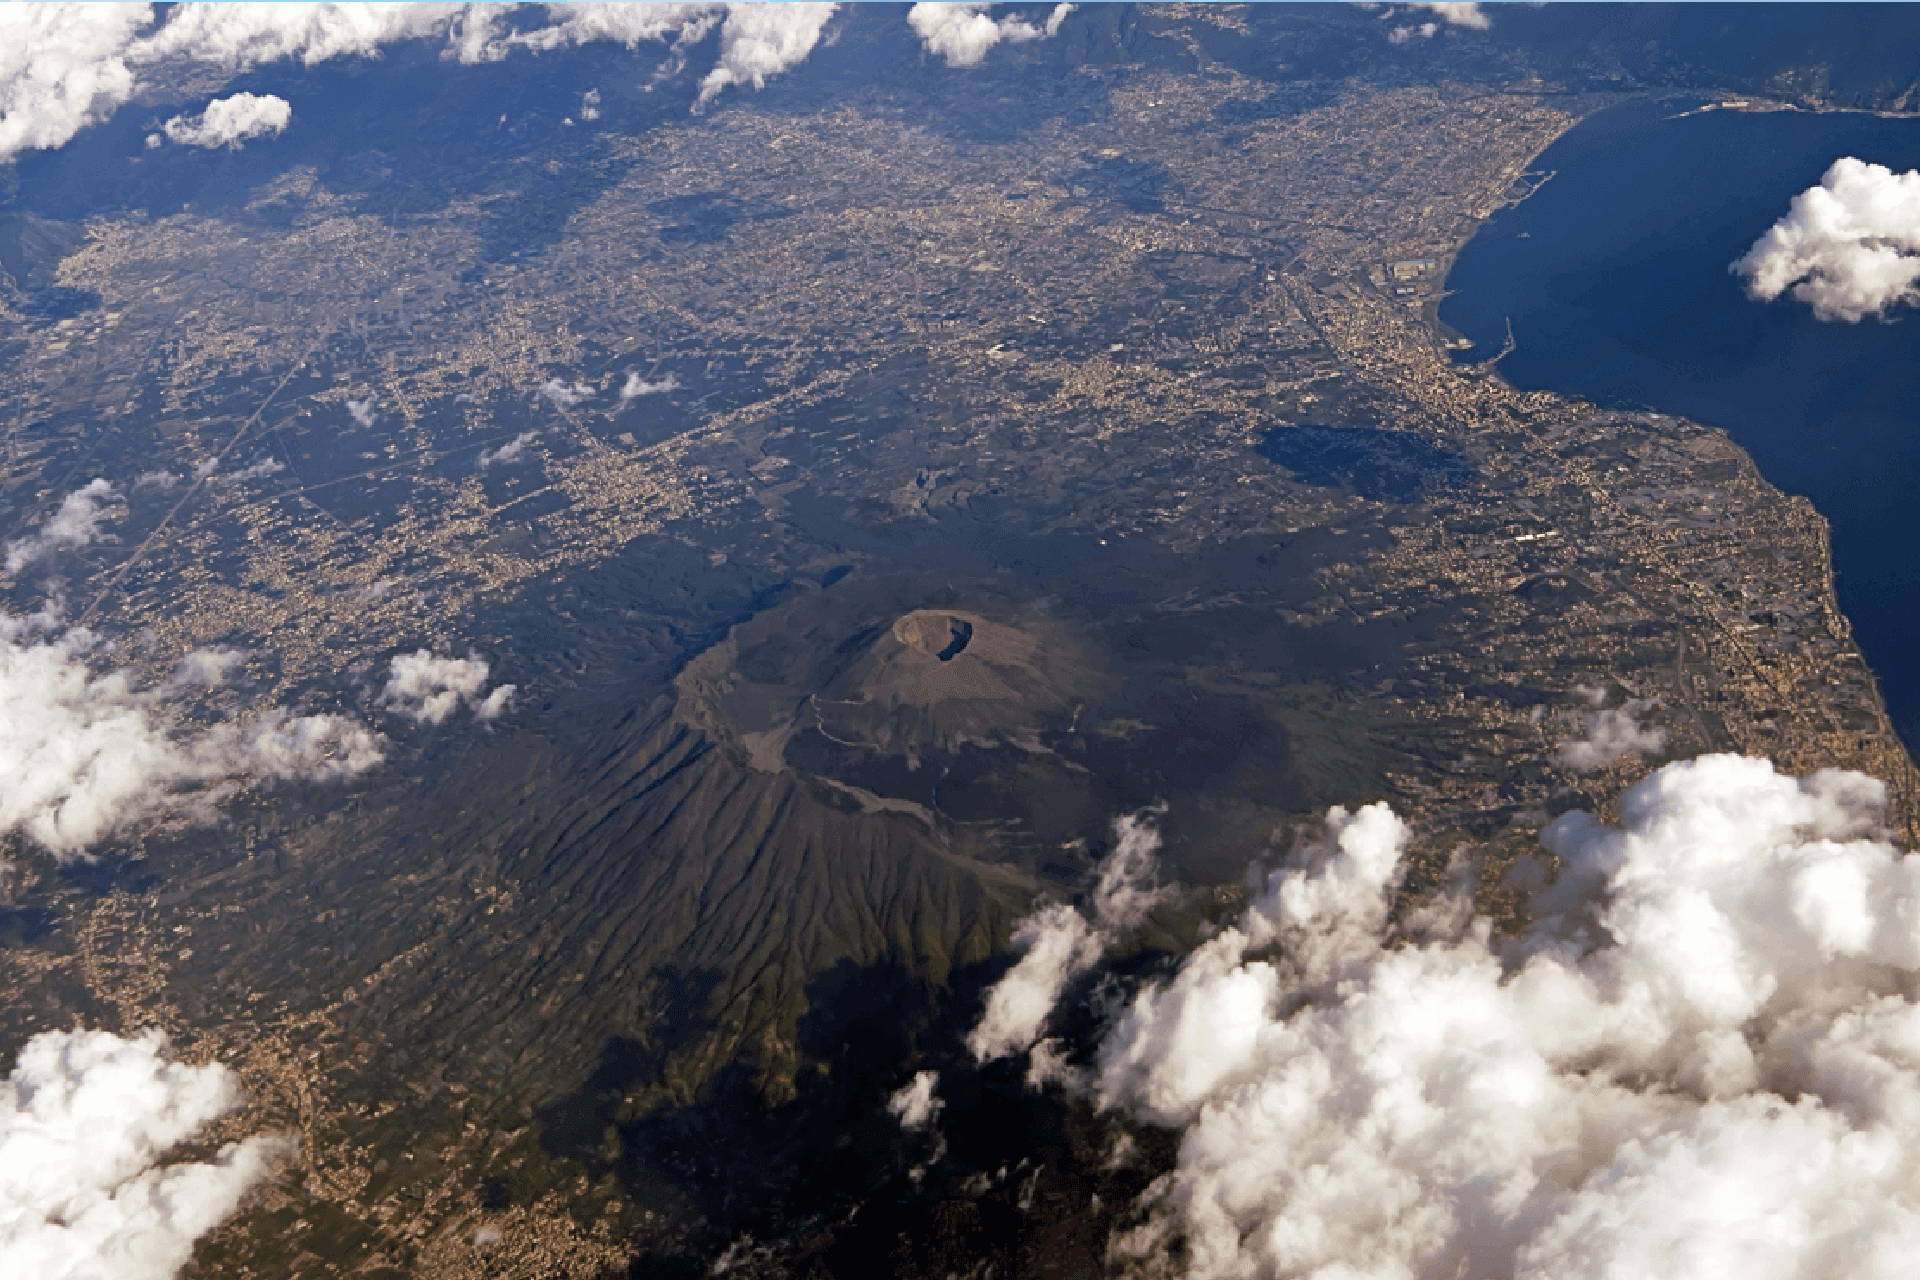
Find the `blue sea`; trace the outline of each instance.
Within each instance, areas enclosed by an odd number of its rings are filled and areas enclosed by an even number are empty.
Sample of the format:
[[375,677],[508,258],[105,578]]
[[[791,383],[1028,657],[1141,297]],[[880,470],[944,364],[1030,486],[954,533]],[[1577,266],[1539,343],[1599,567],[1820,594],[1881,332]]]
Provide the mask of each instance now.
[[1854,114],[1684,112],[1687,105],[1639,103],[1607,110],[1572,130],[1538,159],[1534,172],[1552,174],[1534,195],[1496,215],[1460,255],[1449,277],[1440,318],[1476,344],[1466,359],[1484,359],[1502,348],[1510,319],[1517,347],[1497,366],[1512,384],[1678,414],[1728,430],[1776,487],[1807,496],[1832,523],[1839,597],[1909,749],[1920,748],[1920,308],[1854,324],[1818,322],[1803,303],[1750,301],[1728,267],[1840,156],[1853,156],[1903,171],[1920,167],[1920,122]]

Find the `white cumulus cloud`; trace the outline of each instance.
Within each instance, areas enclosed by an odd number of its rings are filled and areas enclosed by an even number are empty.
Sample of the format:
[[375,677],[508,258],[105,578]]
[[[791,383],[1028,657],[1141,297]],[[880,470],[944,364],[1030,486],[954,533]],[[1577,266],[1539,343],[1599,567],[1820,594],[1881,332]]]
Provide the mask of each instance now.
[[1070,905],[1058,903],[1043,906],[1016,925],[1012,941],[1021,958],[990,990],[983,1015],[967,1038],[968,1048],[977,1060],[985,1061],[1032,1048],[1040,1038],[1048,1018],[1070,980],[1091,967],[1119,934],[1138,925],[1154,904],[1164,899],[1165,891],[1145,888],[1160,839],[1145,815],[1129,815],[1116,823],[1116,845],[1101,867],[1093,897],[1093,921]]
[[548,5],[549,24],[511,32],[502,31],[498,20],[509,12],[509,6],[482,6],[475,8],[450,47],[450,54],[465,64],[501,61],[516,49],[538,53],[595,42],[621,43],[631,49],[652,41],[698,42],[724,17],[724,5],[705,3],[588,3]]
[[396,655],[389,664],[389,677],[380,699],[397,713],[419,722],[440,724],[464,703],[478,719],[493,720],[508,708],[516,690],[514,685],[501,685],[485,693],[490,664],[476,657],[444,659],[423,648],[410,654]]
[[1897,174],[1883,166],[1844,156],[1833,163],[1817,185],[1792,198],[1786,213],[1730,269],[1746,279],[1749,295],[1769,302],[1786,293],[1810,306],[1818,319],[1853,323],[1870,316],[1882,316],[1897,306],[1920,304],[1920,170]]
[[6,572],[11,575],[57,550],[83,548],[99,539],[102,508],[119,500],[120,496],[104,478],[96,478],[80,489],[68,494],[36,534],[7,543]]
[[705,104],[729,85],[751,84],[756,90],[764,87],[765,79],[803,61],[816,45],[827,22],[838,6],[833,3],[730,4],[722,29],[719,62],[701,81],[699,101]]
[[528,430],[518,434],[512,440],[496,449],[482,450],[478,458],[478,465],[483,471],[496,464],[510,464],[521,459],[527,446],[539,438],[540,432],[536,430]]
[[[700,83],[702,105],[730,84],[754,85],[803,61],[820,39],[834,4],[556,4],[539,7],[545,22],[504,24],[507,14],[536,6],[444,3],[393,4],[375,3],[180,4],[160,11],[148,4],[44,4],[0,6],[0,164],[25,150],[56,148],[135,97],[147,72],[195,65],[235,74],[271,62],[296,59],[308,65],[339,58],[377,56],[384,45],[413,38],[443,41],[443,57],[466,64],[502,60],[517,49],[535,53],[594,42],[669,42],[686,49],[720,27],[718,59]],[[246,137],[237,129],[283,129],[289,117],[258,103],[171,122],[167,133],[150,135],[150,147],[166,136],[200,145],[227,145]]]
[[243,651],[227,648],[194,650],[184,657],[176,667],[171,679],[172,683],[186,685],[219,686],[225,683],[231,671],[245,663],[246,655]]
[[196,117],[175,116],[163,125],[164,137],[177,144],[206,148],[221,146],[237,149],[246,139],[283,132],[292,118],[291,106],[286,100],[274,95],[259,95],[244,92],[210,101],[202,114]]
[[583,382],[569,384],[558,378],[551,378],[538,389],[537,394],[561,409],[572,408],[595,394],[595,388]]
[[23,618],[0,614],[0,780],[0,834],[23,834],[61,858],[84,857],[92,845],[162,819],[208,820],[218,802],[244,785],[278,779],[332,780],[365,772],[383,759],[377,738],[351,721],[335,715],[297,716],[279,707],[200,730],[181,726],[173,703],[191,677],[207,679],[209,664],[224,672],[226,661],[216,656],[198,664],[189,656],[180,679],[159,688],[140,690],[126,670],[97,671],[93,658],[98,640],[81,628],[60,632],[49,614]]
[[1454,0],[1433,0],[1424,3],[1417,0],[1408,7],[1433,13],[1447,24],[1475,30],[1487,30],[1492,22],[1479,3]]
[[672,373],[657,381],[649,381],[636,371],[630,370],[620,393],[622,404],[644,396],[667,393],[679,389],[680,385],[676,377]]
[[1585,717],[1586,731],[1584,737],[1564,744],[1558,753],[1558,761],[1576,770],[1585,771],[1599,769],[1622,758],[1656,754],[1665,749],[1667,730],[1643,725],[1639,719],[1656,705],[1652,699],[1630,699],[1616,708],[1603,708],[1607,693],[1605,688],[1578,688],[1597,709]]
[[246,467],[229,473],[217,474],[210,472],[202,478],[215,485],[224,487],[237,485],[276,474],[286,469],[285,464],[270,456],[258,459]]
[[967,67],[979,64],[992,47],[1002,42],[1019,43],[1054,36],[1075,4],[1057,4],[1043,27],[1012,16],[995,19],[989,15],[990,4],[917,2],[908,13],[908,21],[928,52],[941,56],[950,66]]
[[78,4],[23,4],[0,7],[0,164],[24,150],[60,147],[82,128],[103,119],[135,92],[135,78],[124,55],[135,34],[152,20],[150,5]]
[[237,71],[270,62],[296,58],[309,66],[336,58],[375,55],[383,45],[399,40],[441,35],[471,8],[465,4],[303,3],[255,4],[187,3],[170,12],[162,26],[133,45],[130,56],[142,63],[177,58]]
[[937,1072],[924,1070],[917,1073],[913,1080],[892,1095],[888,1104],[888,1111],[898,1119],[902,1127],[910,1130],[927,1128],[934,1120],[943,1106],[935,1091],[938,1078]]
[[1884,840],[1886,788],[1867,776],[1832,770],[1794,779],[1760,759],[1715,755],[1665,766],[1622,796],[1618,828],[1572,813],[1541,833],[1562,871],[1534,900],[1536,927],[1524,938],[1497,942],[1483,920],[1437,936],[1398,932],[1389,909],[1408,835],[1385,805],[1330,816],[1329,838],[1275,876],[1238,922],[1196,949],[1173,978],[1145,986],[1102,1035],[1087,1088],[1098,1103],[1183,1132],[1176,1165],[1146,1192],[1143,1222],[1115,1242],[1116,1253],[1186,1277],[1385,1276],[1589,1280],[1648,1275],[1739,1275],[1745,1280],[1889,1280],[1910,1274],[1920,1223],[1920,860]]
[[225,1146],[210,1161],[162,1163],[166,1153],[241,1103],[233,1073],[218,1064],[191,1066],[167,1060],[165,1035],[150,1030],[128,1040],[103,1031],[73,1030],[43,1032],[27,1042],[0,1090],[0,1276],[76,1280],[171,1280],[190,1262],[194,1241],[233,1214],[244,1196],[293,1154],[291,1141],[276,1135],[257,1135]]
[[699,102],[705,104],[729,85],[763,86],[766,78],[797,65],[813,50],[837,5],[830,3],[673,3],[651,4],[584,3],[547,6],[552,23],[526,30],[504,33],[498,21],[499,11],[476,9],[450,43],[451,55],[467,63],[499,61],[518,48],[536,53],[593,42],[616,42],[633,49],[646,42],[670,42],[679,48],[697,43],[720,26],[718,62],[701,81]]
[[1025,917],[1015,929],[1012,941],[1021,958],[991,989],[983,1015],[966,1040],[974,1057],[983,1061],[1022,1051],[1035,1044],[1068,982],[1099,959],[1107,941],[1093,929],[1084,915],[1069,905],[1054,902]]
[[469,6],[454,4],[182,4],[169,10],[162,21],[148,4],[54,4],[0,7],[0,163],[27,149],[60,147],[83,127],[104,119],[138,92],[137,70],[166,62],[211,65],[233,73],[267,62],[297,57],[308,65],[334,58],[373,54],[390,41],[454,32],[466,19]]

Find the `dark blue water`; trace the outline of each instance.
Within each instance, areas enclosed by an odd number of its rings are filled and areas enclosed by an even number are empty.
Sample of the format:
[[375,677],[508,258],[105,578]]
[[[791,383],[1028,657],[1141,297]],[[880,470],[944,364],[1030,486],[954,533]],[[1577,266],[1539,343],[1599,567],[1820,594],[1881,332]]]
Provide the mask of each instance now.
[[1750,301],[1728,268],[1836,158],[1848,154],[1902,171],[1920,167],[1920,123],[1855,115],[1712,113],[1673,120],[1674,107],[1637,104],[1603,113],[1573,130],[1536,163],[1557,175],[1527,201],[1496,216],[1458,258],[1441,318],[1475,342],[1477,358],[1499,351],[1510,316],[1517,347],[1498,367],[1513,384],[1682,415],[1726,429],[1777,487],[1807,496],[1832,523],[1839,596],[1909,748],[1920,747],[1920,310],[1853,325],[1817,322],[1803,303]]

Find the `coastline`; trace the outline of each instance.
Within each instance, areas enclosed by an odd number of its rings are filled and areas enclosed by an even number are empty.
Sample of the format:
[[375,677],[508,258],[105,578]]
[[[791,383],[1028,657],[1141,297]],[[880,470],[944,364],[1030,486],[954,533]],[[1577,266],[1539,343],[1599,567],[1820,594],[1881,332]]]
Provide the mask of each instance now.
[[[1829,658],[1835,663],[1859,668],[1847,686],[1834,681],[1828,688],[1857,690],[1851,698],[1836,692],[1832,710],[1865,713],[1874,727],[1858,739],[1855,750],[1833,752],[1836,758],[1820,761],[1791,739],[1756,750],[1748,741],[1738,744],[1743,753],[1764,755],[1799,773],[1822,767],[1852,768],[1879,778],[1889,789],[1889,823],[1911,847],[1920,847],[1920,765],[1895,728],[1880,675],[1861,650],[1839,598],[1831,519],[1806,497],[1786,492],[1768,478],[1751,452],[1727,430],[1686,417],[1661,413],[1638,415],[1593,405],[1574,393],[1521,390],[1506,380],[1497,364],[1516,347],[1508,319],[1508,342],[1496,355],[1467,363],[1452,359],[1467,338],[1439,317],[1440,305],[1450,293],[1451,276],[1458,259],[1501,210],[1517,206],[1548,184],[1541,180],[1519,196],[1476,214],[1473,232],[1450,247],[1435,271],[1441,287],[1418,310],[1431,352],[1458,374],[1502,395],[1531,399],[1546,397],[1563,405],[1567,413],[1652,418],[1713,439],[1783,509],[1799,516],[1790,523],[1802,530],[1800,556],[1813,571],[1825,632],[1842,647]],[[1795,104],[1748,98],[1737,107],[1712,102],[1681,115],[1699,114],[1712,110],[1738,110],[1745,114],[1774,113],[1859,115],[1902,120],[1920,119],[1920,114],[1849,108],[1813,109]],[[1578,115],[1515,169],[1515,182],[1532,173],[1541,156],[1572,132],[1612,108],[1701,95],[1668,93],[1628,94]],[[1748,649],[1731,626],[1724,631],[1736,651]],[[1802,716],[1822,710],[1816,702],[1801,708]]]

